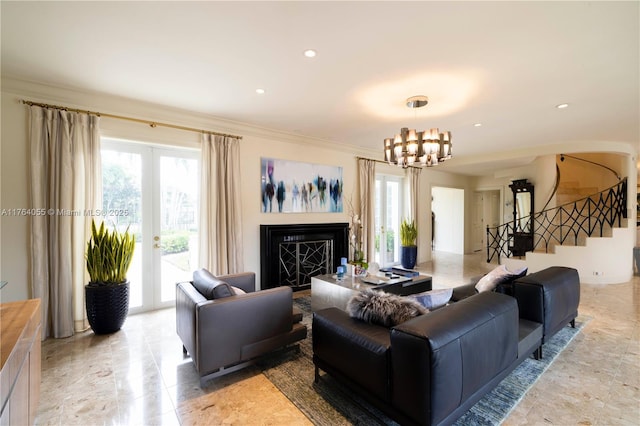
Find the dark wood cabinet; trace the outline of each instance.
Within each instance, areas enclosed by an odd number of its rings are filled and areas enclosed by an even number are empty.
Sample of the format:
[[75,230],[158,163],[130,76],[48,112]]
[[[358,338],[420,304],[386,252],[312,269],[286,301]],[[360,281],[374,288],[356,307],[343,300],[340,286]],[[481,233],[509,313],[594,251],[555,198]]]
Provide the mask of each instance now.
[[513,222],[512,231],[509,235],[511,241],[509,248],[513,256],[525,256],[526,252],[533,251],[534,246],[533,241],[533,226],[534,204],[534,185],[527,181],[527,179],[515,180],[508,186],[512,189],[513,195]]

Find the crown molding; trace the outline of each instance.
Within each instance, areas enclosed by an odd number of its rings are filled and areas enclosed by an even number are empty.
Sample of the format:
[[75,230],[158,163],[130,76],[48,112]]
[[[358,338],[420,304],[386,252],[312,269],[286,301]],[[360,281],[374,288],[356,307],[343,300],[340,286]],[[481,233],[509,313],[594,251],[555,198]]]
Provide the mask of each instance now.
[[38,82],[3,76],[1,81],[3,94],[12,94],[17,95],[16,102],[23,98],[30,101],[60,105],[83,110],[87,110],[118,115],[124,115],[141,120],[154,121],[183,126],[205,129],[221,133],[236,134],[246,137],[264,138],[277,141],[317,147],[335,150],[354,155],[371,156],[377,154],[355,145],[318,138],[295,134],[275,129],[266,128],[248,123],[234,121],[201,113],[109,94],[102,92],[95,92],[83,90],[76,87],[46,84]]

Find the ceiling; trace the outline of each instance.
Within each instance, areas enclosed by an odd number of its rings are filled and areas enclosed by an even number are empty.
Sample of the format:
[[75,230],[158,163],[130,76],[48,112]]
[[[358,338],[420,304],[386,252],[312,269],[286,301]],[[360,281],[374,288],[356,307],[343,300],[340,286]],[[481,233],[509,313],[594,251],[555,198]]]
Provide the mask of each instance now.
[[[382,159],[383,139],[397,133],[402,126],[421,129],[433,127],[452,131],[454,160],[445,164],[449,170],[480,174],[493,171],[498,163],[470,166],[470,159],[543,146],[588,141],[640,143],[640,2],[158,2],[1,2],[1,56],[2,75],[41,83],[117,95],[309,137],[378,150]],[[416,94],[429,96],[429,106],[414,111],[405,107],[405,99]],[[535,158],[530,155],[500,163],[500,167],[522,164]],[[316,58],[305,58],[304,49],[316,49]],[[555,105],[568,102],[569,108],[557,109]]]

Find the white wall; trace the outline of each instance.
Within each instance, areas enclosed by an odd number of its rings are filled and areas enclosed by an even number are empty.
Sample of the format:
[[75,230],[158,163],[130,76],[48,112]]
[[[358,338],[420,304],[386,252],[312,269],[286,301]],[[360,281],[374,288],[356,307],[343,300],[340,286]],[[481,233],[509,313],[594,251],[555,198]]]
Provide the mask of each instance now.
[[[16,209],[28,207],[28,172],[26,126],[24,106],[17,103],[2,93],[2,124],[1,135],[2,145],[1,182],[2,186],[1,203],[3,209]],[[2,230],[1,251],[2,279],[10,282],[0,292],[0,298],[2,302],[26,299],[30,294],[29,281],[28,222],[28,217],[18,216],[3,216],[1,224]]]
[[539,253],[527,253],[525,262],[532,273],[553,265],[560,265],[574,268],[578,270],[581,283],[590,284],[608,284],[625,282],[630,280],[633,273],[632,250],[620,249],[624,247],[632,247],[635,237],[633,228],[613,228],[613,238],[588,238],[585,246],[560,246],[555,248],[555,253],[551,254]]
[[566,156],[564,161],[560,161],[560,155],[557,159],[557,163],[560,169],[562,182],[578,181],[580,187],[590,187],[597,188],[597,192],[602,191],[618,183],[618,180],[612,172],[602,167],[572,158],[575,157],[601,164],[614,170],[620,175],[625,176],[622,172],[625,168],[624,160],[625,156],[619,154],[605,153],[586,153],[582,154],[571,154],[571,157]]
[[464,228],[465,206],[465,194],[463,189],[436,187],[432,187],[432,197],[433,195],[432,209],[435,214],[435,250],[460,254],[464,254],[464,241],[466,233]]

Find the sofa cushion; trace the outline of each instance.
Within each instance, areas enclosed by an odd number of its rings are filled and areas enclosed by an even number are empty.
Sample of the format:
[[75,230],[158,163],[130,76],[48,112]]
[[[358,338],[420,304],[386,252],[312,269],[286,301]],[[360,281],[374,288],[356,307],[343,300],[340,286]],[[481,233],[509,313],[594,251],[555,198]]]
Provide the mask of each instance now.
[[409,296],[411,298],[417,301],[427,309],[430,310],[436,309],[443,306],[447,304],[451,298],[453,293],[453,288],[449,288],[445,289],[441,289],[433,290]]
[[217,299],[231,296],[235,294],[234,291],[228,283],[218,279],[207,270],[205,269],[201,269],[194,272],[193,277],[193,285],[203,296],[209,300]]
[[499,265],[479,280],[475,286],[475,287],[478,292],[493,291],[499,284],[503,284],[509,282],[526,275],[528,269],[525,267],[520,268],[512,272],[508,270],[505,265]]
[[370,323],[391,327],[428,312],[428,310],[415,300],[371,289],[367,289],[355,295],[348,301],[347,310],[350,316]]

